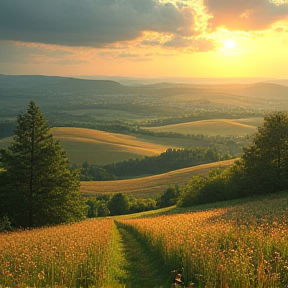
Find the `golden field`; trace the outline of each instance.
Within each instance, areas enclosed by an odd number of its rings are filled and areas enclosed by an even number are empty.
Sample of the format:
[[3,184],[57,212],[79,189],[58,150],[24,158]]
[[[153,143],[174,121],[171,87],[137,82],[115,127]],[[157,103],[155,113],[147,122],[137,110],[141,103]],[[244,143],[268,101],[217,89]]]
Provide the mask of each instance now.
[[250,119],[219,119],[203,120],[169,125],[145,128],[151,131],[160,132],[170,132],[186,134],[192,134],[196,135],[201,134],[211,136],[221,135],[222,136],[231,136],[229,135],[238,136],[243,136],[248,134],[252,134],[256,132],[258,125],[259,127],[263,120],[262,118],[254,118]]
[[181,185],[185,184],[193,175],[207,173],[213,168],[230,165],[235,161],[233,160],[227,160],[218,162],[200,165],[181,169],[162,174],[155,175],[151,176],[132,179],[119,180],[111,181],[82,181],[80,189],[83,194],[91,196],[121,192],[130,194],[138,198],[154,198],[158,195],[162,193],[171,185],[177,184]]
[[66,150],[70,162],[73,163],[83,164],[85,159],[91,164],[95,164],[100,165],[119,162],[131,158],[137,158],[145,156],[155,156],[165,151],[170,147],[162,145],[150,143],[138,140],[135,137],[116,133],[112,133],[91,129],[68,127],[57,127],[50,129],[55,139],[59,140],[61,145]]
[[197,288],[286,288],[288,281],[288,196],[287,191],[277,195],[213,204],[190,208],[190,212],[182,213],[180,208],[177,214],[152,216],[131,219],[119,220],[121,224],[134,231],[145,244],[147,248],[156,258],[163,270],[169,271],[183,267],[185,283],[192,280]]

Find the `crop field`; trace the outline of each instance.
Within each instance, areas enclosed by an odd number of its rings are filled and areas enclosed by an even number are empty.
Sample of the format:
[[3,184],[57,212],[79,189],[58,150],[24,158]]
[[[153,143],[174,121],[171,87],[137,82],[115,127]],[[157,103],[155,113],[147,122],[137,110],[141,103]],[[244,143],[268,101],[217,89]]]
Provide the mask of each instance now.
[[71,225],[64,225],[46,228],[7,233],[0,233],[0,287],[88,287],[88,285],[96,287],[102,286],[107,278],[112,246],[113,230],[114,225],[112,219],[103,219],[105,220],[94,219]]
[[235,160],[228,160],[213,163],[205,164],[173,171],[167,173],[161,174],[145,177],[140,178],[110,181],[82,181],[80,189],[83,194],[91,196],[114,193],[118,192],[127,193],[132,195],[137,198],[154,198],[165,191],[170,185],[177,184],[182,185],[186,183],[193,175],[207,173],[213,168],[221,166],[231,165]]
[[152,131],[163,132],[175,132],[185,134],[195,134],[193,135],[201,134],[211,136],[221,135],[222,136],[227,136],[231,135],[236,136],[243,136],[248,134],[252,134],[256,132],[258,126],[262,123],[263,119],[259,118],[255,118],[251,119],[238,119],[234,120],[226,119],[200,120],[202,121],[189,122],[177,124],[167,125],[163,126],[146,128]]
[[114,163],[132,158],[158,155],[168,149],[168,146],[150,143],[138,140],[134,137],[121,134],[105,132],[97,130],[68,127],[59,127],[55,128],[52,128],[51,131],[55,139],[59,140],[61,145],[66,150],[70,162],[81,164],[85,162],[84,158],[91,164],[103,165],[105,164]]
[[120,220],[123,225],[130,227],[146,244],[149,250],[155,257],[164,270],[169,271],[184,267],[184,281],[194,281],[196,288],[217,288],[221,287],[242,288],[286,288],[288,281],[288,195],[286,191],[278,196],[246,200],[240,204],[235,201],[222,204],[220,208],[195,207],[193,212],[181,213],[151,217]]

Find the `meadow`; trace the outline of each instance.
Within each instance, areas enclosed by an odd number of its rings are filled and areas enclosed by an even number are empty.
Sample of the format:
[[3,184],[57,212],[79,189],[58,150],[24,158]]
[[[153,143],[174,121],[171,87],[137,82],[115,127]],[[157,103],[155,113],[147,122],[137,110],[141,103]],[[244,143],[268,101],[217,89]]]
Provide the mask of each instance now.
[[162,193],[171,185],[177,184],[182,185],[186,184],[189,179],[194,175],[207,173],[213,168],[221,166],[231,165],[235,160],[227,160],[218,162],[200,165],[181,169],[161,174],[150,176],[132,179],[117,180],[111,181],[81,181],[81,185],[80,190],[84,195],[95,196],[99,195],[115,193],[119,192],[126,193],[130,194],[137,198],[154,198],[158,196]]
[[75,224],[15,232],[7,233],[0,233],[0,287],[83,287],[92,286],[99,287],[105,284],[104,279],[107,279],[110,259],[113,246],[113,233],[114,225],[112,219],[90,220]]
[[220,208],[215,208],[211,205],[196,207],[185,213],[178,208],[178,213],[153,217],[149,216],[142,218],[120,220],[121,224],[132,230],[143,242],[161,266],[167,271],[184,268],[184,278],[186,282],[193,281],[196,287],[203,288],[282,288],[287,287],[288,281],[288,208],[287,203],[288,195],[287,192],[275,196],[229,202],[222,204],[218,204]]
[[[119,237],[119,232],[125,228],[144,250],[154,264],[161,268],[162,274],[168,278],[161,288],[170,287],[171,271],[183,267],[185,284],[192,280],[197,288],[285,288],[288,281],[288,192],[282,192],[273,195],[237,200],[187,208],[170,207],[156,211],[150,211],[138,214],[88,220],[78,223],[16,232],[0,233],[0,288],[16,287],[31,288],[46,287],[63,288],[70,287],[133,288],[125,282],[125,275],[131,271],[124,271],[122,267],[130,267],[128,257],[123,246],[129,247],[129,258],[134,253],[133,266],[137,265],[141,271],[145,256],[137,258],[138,249],[135,244],[122,242],[124,238]],[[138,279],[133,280],[137,283],[147,277],[146,272],[137,274]],[[143,284],[143,288],[160,287],[152,284]]]

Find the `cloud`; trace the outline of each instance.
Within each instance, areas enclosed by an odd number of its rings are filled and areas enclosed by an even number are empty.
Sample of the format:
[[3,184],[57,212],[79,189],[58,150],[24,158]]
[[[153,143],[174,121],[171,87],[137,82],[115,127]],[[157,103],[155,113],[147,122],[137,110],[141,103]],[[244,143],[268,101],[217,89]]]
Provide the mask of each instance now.
[[193,34],[194,21],[192,8],[166,3],[158,2],[158,0],[0,0],[0,40],[53,44],[67,46],[77,46],[102,47],[113,43],[132,40],[142,35],[143,31],[152,31],[160,33],[172,33],[178,35],[184,35]]
[[[79,57],[73,49],[57,46],[40,44],[36,44],[6,41],[0,41],[0,63],[11,63],[9,64],[18,63],[23,63],[27,64],[32,63],[56,63],[60,64],[65,65],[88,63],[88,59]],[[89,56],[89,61],[91,58]]]
[[213,17],[209,21],[212,29],[214,30],[218,27],[224,26],[230,30],[242,30],[246,31],[259,30],[264,30],[270,27],[270,25],[280,20],[285,19],[288,15],[288,3],[284,3],[277,5],[271,0],[204,0],[208,13],[211,13]]

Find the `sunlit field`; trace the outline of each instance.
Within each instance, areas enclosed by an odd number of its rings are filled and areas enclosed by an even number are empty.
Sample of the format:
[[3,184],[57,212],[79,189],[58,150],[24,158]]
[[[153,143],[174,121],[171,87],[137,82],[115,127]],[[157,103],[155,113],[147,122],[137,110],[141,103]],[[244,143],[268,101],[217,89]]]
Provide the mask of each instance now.
[[235,161],[233,160],[229,160],[223,161],[189,167],[161,174],[151,176],[132,179],[119,180],[109,181],[82,181],[80,189],[83,194],[91,196],[95,196],[105,194],[109,194],[119,192],[127,193],[132,195],[137,198],[154,198],[162,193],[171,185],[177,184],[182,185],[186,184],[187,182],[193,175],[207,173],[213,168],[230,165]]
[[261,120],[263,121],[260,117],[258,122],[254,117],[250,123],[249,119],[235,119],[237,120],[220,119],[206,120],[176,124],[155,127],[145,128],[152,131],[163,132],[170,132],[186,134],[192,134],[196,135],[201,134],[211,136],[221,135],[222,136],[230,136],[228,135],[239,136],[249,135],[256,132],[258,126],[262,123]]
[[128,225],[140,234],[154,254],[156,259],[160,259],[164,269],[168,271],[184,267],[184,274],[186,281],[192,281],[196,283],[196,287],[209,288],[229,287],[234,288],[286,288],[288,280],[288,193],[283,194],[278,197],[263,198],[263,200],[251,200],[243,204],[235,205],[236,202],[230,202],[234,205],[216,209],[208,209],[203,207],[202,211],[136,219],[120,220],[124,225]]
[[150,143],[138,140],[134,137],[121,134],[105,132],[97,130],[69,127],[57,127],[50,130],[56,140],[59,140],[61,145],[66,150],[70,162],[73,163],[83,164],[86,160],[91,164],[95,164],[102,165],[121,161],[132,158],[138,158],[144,156],[155,156],[165,151],[170,147],[162,145]]
[[112,238],[114,225],[112,220],[106,219],[104,220],[91,220],[71,225],[66,225],[48,228],[39,229],[8,233],[0,233],[0,287],[89,287],[86,285],[97,287],[101,287],[107,277],[111,251],[112,247]]

